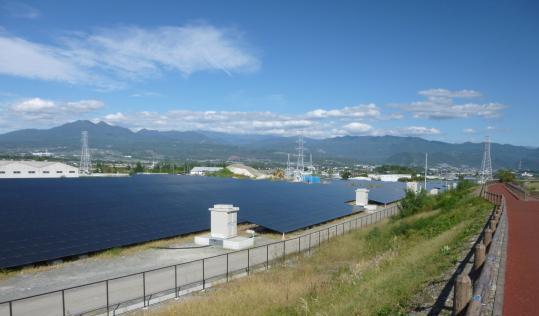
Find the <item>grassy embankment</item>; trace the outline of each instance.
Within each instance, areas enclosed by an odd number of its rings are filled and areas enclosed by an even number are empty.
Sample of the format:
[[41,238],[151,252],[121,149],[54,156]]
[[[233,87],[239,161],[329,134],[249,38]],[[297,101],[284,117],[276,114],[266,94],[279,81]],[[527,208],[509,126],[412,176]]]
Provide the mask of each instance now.
[[167,315],[389,315],[405,313],[410,309],[409,301],[428,284],[454,266],[462,249],[468,246],[467,241],[481,229],[491,208],[490,204],[481,199],[469,196],[469,188],[434,197],[418,196],[406,196],[404,214],[398,218],[386,220],[370,228],[353,232],[330,240],[310,256],[299,256],[296,263],[284,268],[277,268],[235,281],[208,292],[197,294],[180,302],[169,303],[154,310],[137,312],[138,314]]

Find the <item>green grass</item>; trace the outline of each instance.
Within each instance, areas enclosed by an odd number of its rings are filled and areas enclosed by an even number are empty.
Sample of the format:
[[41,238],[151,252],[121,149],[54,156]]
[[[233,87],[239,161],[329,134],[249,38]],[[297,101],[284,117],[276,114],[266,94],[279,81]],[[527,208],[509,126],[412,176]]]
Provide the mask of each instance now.
[[454,196],[443,196],[434,198],[431,205],[436,211],[425,209],[403,218],[386,220],[370,228],[353,232],[330,240],[309,257],[299,256],[297,264],[282,268],[277,268],[220,286],[217,290],[196,295],[180,303],[171,303],[155,311],[138,313],[149,313],[159,315],[366,315],[392,315],[405,314],[411,309],[410,300],[429,283],[454,266],[462,249],[468,246],[467,241],[481,229],[491,208],[490,204],[481,199],[468,196],[465,191],[454,192]]

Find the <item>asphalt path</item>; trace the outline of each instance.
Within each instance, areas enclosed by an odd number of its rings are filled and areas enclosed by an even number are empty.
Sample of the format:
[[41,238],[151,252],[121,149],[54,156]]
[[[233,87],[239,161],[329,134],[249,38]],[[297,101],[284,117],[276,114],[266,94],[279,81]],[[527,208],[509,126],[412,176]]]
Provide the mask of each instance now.
[[506,200],[509,229],[508,230],[508,244],[506,264],[503,311],[503,315],[539,315],[539,303],[536,298],[539,294],[539,201],[523,201],[519,199],[501,184],[489,185],[489,191],[504,195]]

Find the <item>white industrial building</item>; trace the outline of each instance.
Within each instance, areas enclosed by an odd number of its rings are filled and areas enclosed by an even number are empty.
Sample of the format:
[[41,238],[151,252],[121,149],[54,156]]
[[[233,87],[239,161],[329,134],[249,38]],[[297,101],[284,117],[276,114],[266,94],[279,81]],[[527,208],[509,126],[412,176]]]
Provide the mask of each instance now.
[[196,175],[203,176],[209,173],[221,171],[224,168],[220,167],[195,167],[191,169],[190,174],[191,175]]
[[79,172],[78,168],[59,162],[37,161],[22,161],[0,160],[0,179],[3,178],[58,178],[67,177],[71,178],[75,177],[79,177]]

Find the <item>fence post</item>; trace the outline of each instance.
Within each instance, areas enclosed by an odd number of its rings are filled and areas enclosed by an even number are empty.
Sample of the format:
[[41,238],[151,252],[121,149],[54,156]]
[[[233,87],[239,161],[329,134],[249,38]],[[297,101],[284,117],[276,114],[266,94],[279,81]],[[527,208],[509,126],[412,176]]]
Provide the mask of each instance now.
[[227,251],[226,256],[226,281],[229,282],[229,254]]
[[205,289],[205,258],[203,258],[202,261],[202,277],[203,289]]
[[12,316],[13,316],[13,314],[12,301],[10,301],[9,304],[9,315]]
[[479,271],[479,270],[484,263],[485,261],[486,249],[485,245],[481,242],[480,242],[476,245],[475,249],[474,258],[474,271]]
[[298,242],[299,244],[298,249],[298,253],[301,253],[301,237],[302,236],[298,237]]
[[106,298],[107,312],[107,316],[109,315],[109,307],[110,303],[109,302],[109,280],[106,280]]
[[250,248],[248,248],[247,266],[247,273],[249,276],[250,272]]
[[269,245],[266,245],[266,270],[270,269],[269,268]]
[[143,272],[143,306],[146,307],[146,299],[145,301],[146,293],[146,287],[145,276],[145,272]]
[[484,241],[485,247],[488,247],[490,245],[492,238],[492,230],[490,228],[486,228],[484,232]]
[[454,315],[462,315],[466,308],[471,298],[472,294],[472,285],[471,280],[467,274],[463,273],[457,277],[455,282],[454,289],[453,314]]
[[319,229],[318,234],[318,246],[320,246],[321,241],[320,237],[321,239],[321,232]]
[[65,291],[63,290],[61,291],[62,297],[62,308],[63,316],[67,315],[66,314],[65,303]]
[[311,253],[311,241],[312,233],[310,233],[309,236],[309,256]]
[[175,298],[178,298],[178,288],[177,271],[177,265],[174,266],[175,282]]
[[286,240],[284,240],[283,243],[283,264],[286,265]]

